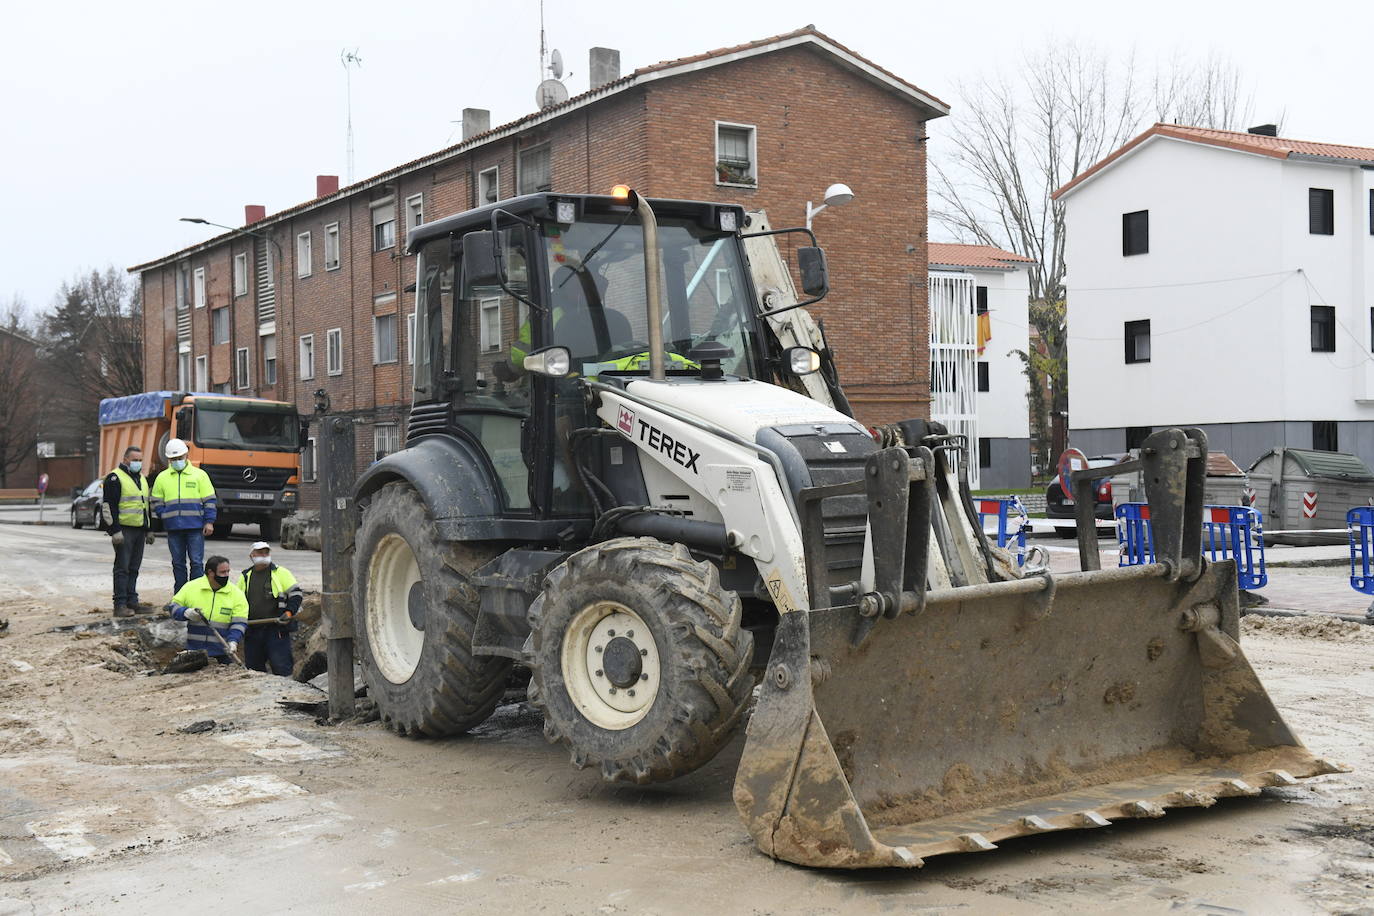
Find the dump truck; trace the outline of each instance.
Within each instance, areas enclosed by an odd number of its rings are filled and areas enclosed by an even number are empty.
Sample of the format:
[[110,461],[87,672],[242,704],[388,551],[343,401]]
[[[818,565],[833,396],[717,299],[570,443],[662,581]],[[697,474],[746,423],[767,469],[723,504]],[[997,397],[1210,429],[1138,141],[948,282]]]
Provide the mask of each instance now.
[[189,449],[189,458],[208,474],[216,490],[218,511],[213,534],[226,538],[234,524],[257,524],[264,540],[279,540],[282,519],[296,510],[300,472],[300,453],[307,440],[303,419],[292,404],[249,397],[181,391],[154,391],[100,400],[99,409],[101,469],[107,470],[118,465],[126,448],[134,444],[143,450],[146,472],[151,479],[167,465],[164,450],[168,438],[183,438]]
[[[1084,571],[1056,576],[990,546],[975,519],[963,459],[967,443],[917,418],[870,430],[849,415],[822,333],[788,317],[829,290],[827,261],[809,231],[760,228],[736,205],[649,199],[620,187],[611,196],[543,193],[500,202],[412,229],[418,321],[415,393],[404,448],[371,466],[357,481],[358,528],[353,534],[354,633],[365,676],[383,722],[405,736],[459,735],[487,719],[503,696],[515,665],[528,670],[527,700],[543,717],[545,736],[608,781],[647,784],[673,780],[709,762],[748,720],[732,797],[746,828],[764,854],[801,865],[850,868],[919,865],[932,855],[993,849],[1002,839],[1147,817],[1337,770],[1308,751],[1286,726],[1240,649],[1234,564],[1203,560],[1199,540],[1208,441],[1199,429],[1161,429],[1112,474],[1144,469],[1159,562],[1125,569],[1098,569],[1094,526],[1079,525]],[[805,236],[794,254],[802,301],[771,300],[756,286],[750,246],[795,231]]]

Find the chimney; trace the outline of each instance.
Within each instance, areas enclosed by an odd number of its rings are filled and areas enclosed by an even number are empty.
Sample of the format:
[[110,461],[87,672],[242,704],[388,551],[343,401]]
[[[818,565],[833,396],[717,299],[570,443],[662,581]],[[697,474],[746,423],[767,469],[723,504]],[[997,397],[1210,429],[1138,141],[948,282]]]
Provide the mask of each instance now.
[[1277,125],[1271,123],[1249,127],[1247,131],[1249,134],[1262,136],[1273,137],[1277,137]]
[[620,51],[613,49],[596,47],[590,49],[589,60],[590,88],[595,89],[612,82],[620,78]]
[[261,205],[245,205],[244,211],[245,225],[250,225],[264,219],[266,215],[265,206]]
[[336,175],[316,175],[316,198],[320,198],[334,194],[339,190],[339,177]]
[[490,111],[485,109],[471,108],[463,108],[462,113],[462,139],[465,141],[476,135],[487,132],[490,128]]

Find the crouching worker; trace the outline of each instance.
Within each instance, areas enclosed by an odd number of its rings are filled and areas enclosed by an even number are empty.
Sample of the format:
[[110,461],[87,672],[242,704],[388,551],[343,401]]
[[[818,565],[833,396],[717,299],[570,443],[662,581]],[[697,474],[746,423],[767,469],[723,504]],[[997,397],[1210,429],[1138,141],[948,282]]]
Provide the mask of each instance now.
[[298,628],[295,616],[302,606],[303,594],[292,573],[272,562],[270,545],[263,540],[253,544],[250,551],[251,568],[242,572],[239,587],[248,600],[249,620],[244,646],[246,666],[251,669],[266,672],[270,663],[272,674],[289,677],[293,672],[292,635]]
[[230,562],[222,556],[213,556],[205,562],[206,574],[187,582],[175,595],[167,608],[173,618],[187,622],[187,650],[203,650],[219,664],[229,664],[237,660],[237,648],[243,641],[248,619],[248,603],[242,591],[231,580]]

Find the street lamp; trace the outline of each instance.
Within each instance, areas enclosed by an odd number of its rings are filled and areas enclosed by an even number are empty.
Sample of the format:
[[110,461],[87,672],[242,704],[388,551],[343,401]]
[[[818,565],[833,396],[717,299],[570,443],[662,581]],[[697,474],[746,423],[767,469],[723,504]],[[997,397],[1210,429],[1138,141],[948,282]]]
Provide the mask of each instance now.
[[805,225],[809,231],[812,227],[812,221],[814,217],[829,206],[839,206],[849,202],[855,197],[854,192],[844,183],[834,183],[826,189],[823,202],[820,206],[813,207],[812,202],[808,201],[806,207],[806,220]]
[[201,218],[181,217],[179,221],[219,228],[270,241],[277,249],[280,256],[283,252],[280,243],[272,236],[262,232],[242,227],[235,227],[217,223]]

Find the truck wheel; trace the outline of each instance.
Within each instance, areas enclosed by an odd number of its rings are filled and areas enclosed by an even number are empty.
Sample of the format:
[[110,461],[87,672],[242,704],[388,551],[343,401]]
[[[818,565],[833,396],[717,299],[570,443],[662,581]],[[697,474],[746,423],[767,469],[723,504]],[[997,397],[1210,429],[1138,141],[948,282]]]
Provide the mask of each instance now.
[[217,539],[226,539],[231,535],[233,527],[233,522],[213,522],[212,538]]
[[271,516],[259,524],[260,530],[260,535],[263,540],[269,542],[279,542],[281,537],[282,519],[280,516]]
[[644,784],[677,778],[706,763],[727,743],[743,712],[751,687],[752,633],[742,628],[739,596],[722,588],[715,566],[694,560],[685,547],[646,538],[619,538],[589,547],[570,557],[546,578],[544,590],[529,609],[532,638],[530,703],[544,713],[546,738],[566,745],[577,767],[599,764],[604,780]]
[[355,637],[369,691],[384,723],[402,735],[440,737],[464,733],[487,719],[502,697],[512,661],[503,657],[473,656],[470,648],[478,610],[478,594],[467,577],[498,552],[440,541],[417,493],[408,484],[396,482],[383,486],[363,512],[356,542],[354,569]]

